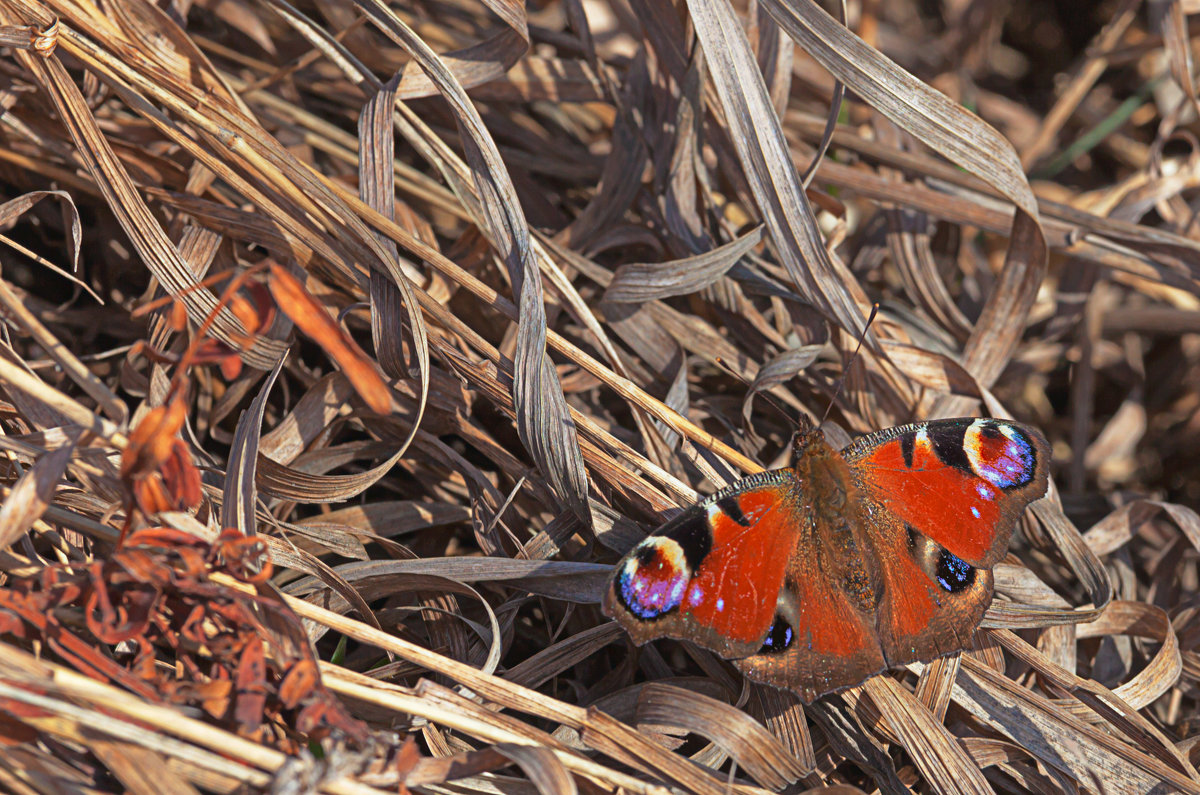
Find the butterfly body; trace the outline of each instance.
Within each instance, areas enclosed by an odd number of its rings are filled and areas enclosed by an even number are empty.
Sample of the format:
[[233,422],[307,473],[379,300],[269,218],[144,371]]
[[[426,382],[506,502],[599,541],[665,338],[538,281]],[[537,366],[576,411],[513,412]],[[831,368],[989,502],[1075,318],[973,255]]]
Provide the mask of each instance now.
[[1043,436],[1026,426],[1000,420],[967,418],[914,424],[869,434],[838,452],[816,428],[798,437],[794,467],[750,476],[683,511],[638,545],[618,565],[604,599],[604,613],[617,619],[638,644],[662,637],[689,639],[729,659],[752,679],[794,691],[805,701],[857,684],[887,668],[963,650],[992,599],[991,567],[1005,555],[1009,537],[1026,505],[1046,493],[1049,450]]

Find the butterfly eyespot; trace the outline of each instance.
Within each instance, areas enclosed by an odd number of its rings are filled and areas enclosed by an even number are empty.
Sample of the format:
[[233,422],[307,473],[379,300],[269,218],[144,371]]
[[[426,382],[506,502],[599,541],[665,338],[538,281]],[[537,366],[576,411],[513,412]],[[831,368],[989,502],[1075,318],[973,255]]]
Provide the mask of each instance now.
[[[654,536],[645,540],[623,564],[617,574],[616,593],[624,607],[638,617],[644,619],[656,618],[677,608],[682,601],[691,575],[683,549],[672,539],[661,536]],[[696,586],[691,595],[694,601],[704,595]]]
[[974,583],[976,575],[976,569],[946,550],[942,550],[937,563],[935,578],[939,585],[948,592],[955,593],[968,589]]
[[[1006,424],[977,420],[968,427],[963,437],[963,448],[972,471],[979,476],[998,488],[1011,488],[1023,486],[1031,481],[1036,471],[1035,449],[1031,441],[1018,429]],[[991,499],[980,490],[981,496]]]
[[794,630],[785,620],[777,615],[763,643],[760,653],[767,654],[783,652],[791,646],[795,638]]

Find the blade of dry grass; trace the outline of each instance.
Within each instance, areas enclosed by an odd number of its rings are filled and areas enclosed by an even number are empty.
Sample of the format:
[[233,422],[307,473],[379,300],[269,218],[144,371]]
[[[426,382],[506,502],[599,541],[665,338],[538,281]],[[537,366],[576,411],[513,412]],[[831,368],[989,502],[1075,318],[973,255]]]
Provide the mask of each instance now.
[[413,55],[427,76],[435,83],[455,114],[480,200],[480,219],[507,270],[519,302],[518,341],[513,388],[518,430],[527,449],[554,486],[555,495],[590,527],[592,519],[587,504],[587,478],[572,421],[556,374],[545,352],[546,326],[540,275],[530,247],[528,227],[500,154],[461,85],[428,46],[384,6],[365,0],[358,5],[382,30]]
[[235,527],[245,536],[255,535],[257,531],[256,511],[258,499],[255,484],[261,430],[267,399],[286,361],[286,354],[267,375],[258,394],[239,419],[235,432],[224,487],[221,522],[222,527]]
[[740,238],[703,254],[675,261],[662,263],[631,263],[622,265],[614,275],[603,300],[616,303],[627,302],[639,303],[697,291],[714,282],[734,266],[741,257],[760,242],[762,237],[761,226]]
[[[810,0],[788,6],[773,0],[764,4],[783,28],[827,69],[873,107],[954,162],[996,188],[1016,206],[1004,268],[962,353],[964,366],[982,385],[991,387],[1011,357],[1046,269],[1047,246],[1034,198],[1012,146],[987,125],[903,71],[838,24]],[[962,401],[942,399],[933,416],[950,416],[964,409]]]
[[940,793],[991,793],[992,789],[981,771],[973,763],[946,728],[910,693],[902,688],[890,676],[874,677],[865,684],[864,689],[927,778]]
[[651,684],[644,689],[639,698],[638,709],[639,721],[678,727],[708,738],[736,760],[739,766],[765,788],[776,791],[796,782],[803,774],[800,764],[779,741],[741,711],[709,697],[670,686]]
[[56,489],[72,458],[81,432],[77,427],[66,431],[66,443],[40,457],[31,468],[23,473],[6,496],[0,508],[0,550],[7,550],[43,516],[47,507],[53,502]]
[[[1065,716],[1039,697],[968,658],[964,658],[963,673],[956,684],[955,701],[994,728],[1029,750],[1043,763],[1068,773],[1077,781],[1094,788],[1100,782],[1112,782],[1108,787],[1121,792],[1145,791],[1165,781],[1185,792],[1200,792],[1200,784],[1159,761],[1108,735],[1098,733],[1081,721]],[[1003,714],[994,708],[1001,703],[1010,706]]]
[[818,231],[814,215],[795,170],[791,166],[780,126],[741,28],[728,3],[721,0],[693,0],[687,5],[710,66],[709,72],[721,100],[731,136],[768,231],[773,248],[802,294],[845,328],[859,334],[864,327],[866,299],[840,262],[830,257]]

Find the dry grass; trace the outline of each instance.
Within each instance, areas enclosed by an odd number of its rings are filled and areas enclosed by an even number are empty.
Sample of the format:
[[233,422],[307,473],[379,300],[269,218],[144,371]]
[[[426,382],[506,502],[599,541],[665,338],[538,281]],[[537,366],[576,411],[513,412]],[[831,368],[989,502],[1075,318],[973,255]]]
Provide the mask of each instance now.
[[[0,787],[15,792],[397,792],[473,793],[854,792],[1200,792],[1200,556],[1200,225],[1195,220],[1200,154],[1190,3],[855,3],[849,32],[806,0],[729,5],[722,0],[524,3],[252,3],[4,1],[0,127],[3,235],[0,476]],[[785,463],[795,416],[818,417],[834,399],[828,433],[843,436],[933,415],[1010,415],[1042,428],[1054,445],[1056,490],[1032,510],[997,577],[999,594],[970,652],[888,675],[804,709],[791,694],[745,683],[726,662],[686,644],[662,641],[636,651],[596,606],[611,563],[673,509],[745,473]],[[872,301],[883,306],[859,358],[845,370]]]

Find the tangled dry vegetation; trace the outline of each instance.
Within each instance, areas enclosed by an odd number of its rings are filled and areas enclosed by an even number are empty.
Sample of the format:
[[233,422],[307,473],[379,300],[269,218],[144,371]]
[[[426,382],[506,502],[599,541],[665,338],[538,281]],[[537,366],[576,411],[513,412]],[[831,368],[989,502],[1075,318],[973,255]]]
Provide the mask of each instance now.
[[[1198,588],[1200,449],[1200,146],[1193,58],[1194,3],[850,3],[848,29],[807,0],[604,0],[351,3],[0,1],[0,179],[3,185],[0,570],[0,787],[15,792],[635,793],[870,792],[1200,792],[1200,603]],[[926,416],[1008,415],[1041,428],[1053,444],[1055,490],[1026,515],[973,651],[881,677],[805,708],[791,694],[747,683],[724,661],[685,643],[663,641],[635,650],[596,605],[612,562],[674,509],[745,473],[785,464],[796,417],[818,418],[832,401],[828,433],[842,437]],[[871,303],[882,306],[859,358],[848,364]]]

